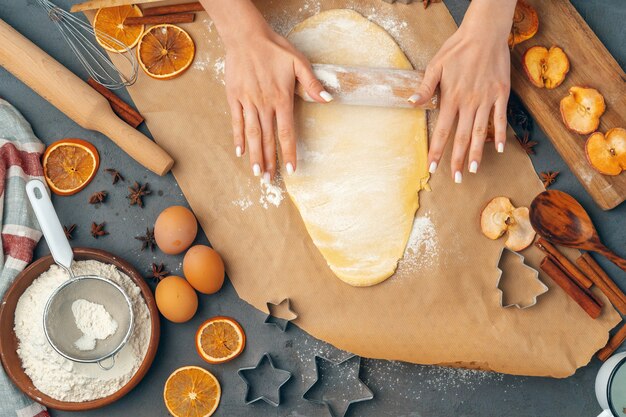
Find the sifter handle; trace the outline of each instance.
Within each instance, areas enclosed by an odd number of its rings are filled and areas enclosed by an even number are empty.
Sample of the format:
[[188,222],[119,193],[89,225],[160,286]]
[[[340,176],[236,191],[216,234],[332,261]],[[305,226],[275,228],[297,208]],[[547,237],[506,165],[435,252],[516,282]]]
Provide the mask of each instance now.
[[26,185],[26,192],[45,239],[53,258],[58,265],[65,268],[69,273],[73,258],[73,253],[68,241],[65,236],[62,226],[52,203],[45,185],[41,180],[31,180]]

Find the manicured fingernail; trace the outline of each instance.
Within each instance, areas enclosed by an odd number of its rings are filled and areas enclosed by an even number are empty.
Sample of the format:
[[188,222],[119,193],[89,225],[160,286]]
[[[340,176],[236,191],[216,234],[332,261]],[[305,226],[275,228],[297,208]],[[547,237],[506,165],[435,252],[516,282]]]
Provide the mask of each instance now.
[[324,90],[319,94],[326,102],[330,102],[333,100],[333,96],[328,92]]
[[291,162],[287,162],[289,163],[286,163],[286,170],[288,175],[292,175],[294,172],[294,167],[292,163]]
[[478,162],[476,161],[472,161],[470,164],[469,168],[469,172],[472,173],[477,173],[478,167]]
[[421,97],[419,94],[415,94],[410,97],[409,97],[408,101],[411,103],[415,104]]
[[253,172],[254,176],[259,177],[261,173],[261,169],[259,164],[254,164],[253,167]]
[[462,173],[460,171],[456,171],[454,177],[454,181],[457,185],[458,184],[462,183]]
[[270,184],[271,182],[271,176],[269,172],[265,172],[262,177],[262,182],[266,184]]
[[429,167],[429,173],[434,174],[436,170],[438,165],[436,161],[432,161]]
[[504,143],[498,143],[497,146],[497,152],[499,153],[503,153],[504,151]]
[[242,155],[242,148],[241,146],[237,146],[235,150],[235,152],[237,157],[241,157]]

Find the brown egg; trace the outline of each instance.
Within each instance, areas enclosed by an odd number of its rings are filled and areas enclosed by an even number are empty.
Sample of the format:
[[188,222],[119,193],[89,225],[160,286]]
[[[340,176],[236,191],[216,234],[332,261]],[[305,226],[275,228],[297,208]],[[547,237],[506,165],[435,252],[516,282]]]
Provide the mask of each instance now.
[[212,294],[220,290],[223,284],[225,271],[223,261],[221,257],[216,251],[209,247],[204,245],[197,245],[190,248],[185,255],[183,262],[183,270],[185,277],[192,287],[198,291],[205,294]]
[[195,315],[198,305],[198,300],[196,292],[186,280],[177,276],[169,276],[160,281],[155,290],[155,297],[157,306],[162,315],[167,319],[176,323],[182,323],[188,321]]
[[191,245],[197,234],[197,222],[193,213],[185,207],[181,206],[171,206],[162,211],[159,215],[155,223],[154,232],[156,242],[158,246],[164,253],[173,255],[181,253]]

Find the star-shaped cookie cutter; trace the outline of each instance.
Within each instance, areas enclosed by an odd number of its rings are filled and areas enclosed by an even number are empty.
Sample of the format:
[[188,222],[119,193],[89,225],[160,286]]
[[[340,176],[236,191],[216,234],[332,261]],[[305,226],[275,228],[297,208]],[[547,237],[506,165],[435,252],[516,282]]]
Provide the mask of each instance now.
[[[517,252],[511,250],[505,247],[503,247],[499,256],[497,266],[497,270],[499,271],[496,288],[499,292],[500,307],[507,308],[515,306],[517,308],[521,310],[537,305],[538,297],[548,292],[549,288],[543,283],[539,277],[539,272],[525,263],[525,257]],[[511,253],[519,258],[521,266],[528,270],[541,289],[538,293],[535,294],[530,303],[523,305],[520,303],[516,303],[504,304],[504,293],[500,287],[502,277],[504,272],[501,268],[501,263],[504,256],[505,252]]]
[[[238,369],[238,376],[244,381],[246,388],[244,396],[244,403],[248,405],[259,401],[263,401],[275,407],[279,406],[281,402],[281,388],[292,378],[292,373],[276,367],[269,353],[265,352],[261,357],[255,366]],[[256,394],[251,398],[249,398],[251,394]],[[262,393],[257,392],[261,389]]]
[[[265,324],[273,325],[283,332],[287,330],[289,323],[298,318],[298,314],[293,310],[291,306],[291,302],[290,298],[286,298],[278,303],[268,302],[266,304],[268,312],[264,321]],[[289,318],[283,318],[276,316],[278,315],[273,314],[275,310],[282,307],[286,307],[287,311],[290,314]]]
[[[315,369],[315,377],[313,382],[306,390],[302,396],[303,399],[312,403],[323,405],[327,408],[332,417],[344,417],[352,404],[374,399],[374,394],[371,390],[360,378],[360,357],[352,355],[341,361],[337,362],[320,355],[314,355]],[[315,393],[316,387],[325,385],[324,374],[322,370],[324,367],[331,369],[339,369],[341,373],[339,376],[339,381],[330,382],[330,386],[324,391],[320,393]],[[348,398],[351,394],[349,382],[354,381],[358,387],[359,393],[352,398]]]

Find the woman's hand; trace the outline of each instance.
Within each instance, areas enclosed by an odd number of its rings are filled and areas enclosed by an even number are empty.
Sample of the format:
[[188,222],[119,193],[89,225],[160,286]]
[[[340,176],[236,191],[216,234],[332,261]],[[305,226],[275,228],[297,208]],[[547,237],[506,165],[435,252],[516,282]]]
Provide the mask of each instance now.
[[214,21],[226,48],[225,75],[226,91],[231,114],[236,156],[242,156],[247,149],[254,176],[262,175],[267,182],[276,174],[276,131],[280,143],[283,160],[288,175],[296,170],[296,139],[293,114],[294,90],[296,81],[300,82],[312,98],[321,103],[331,101],[332,97],[322,86],[315,76],[307,59],[284,38],[274,32],[249,0],[236,0],[227,2],[203,1],[204,5]]
[[467,156],[469,173],[476,173],[480,164],[487,133],[490,114],[493,108],[496,150],[500,153],[504,151],[507,123],[506,111],[510,90],[510,53],[507,42],[512,23],[516,0],[473,0],[461,25],[454,35],[448,39],[428,65],[424,79],[417,93],[409,99],[412,103],[423,104],[431,98],[437,86],[440,85],[440,112],[431,142],[428,157],[430,173],[434,173],[443,154],[455,120],[458,115],[458,120],[451,158],[451,172],[456,183],[461,183],[464,162]]

